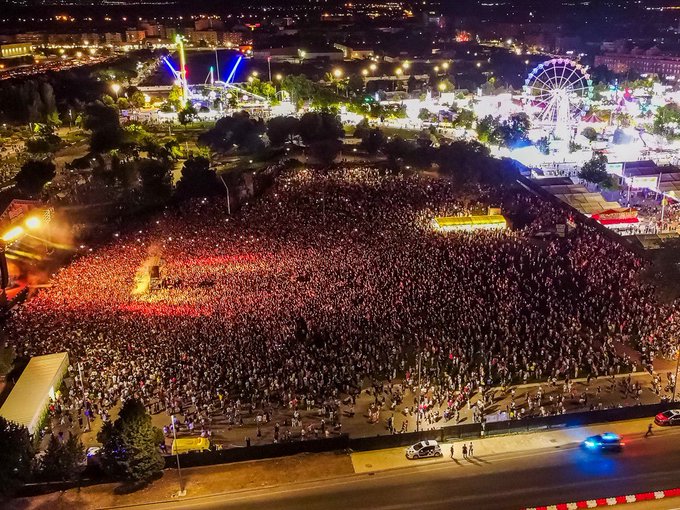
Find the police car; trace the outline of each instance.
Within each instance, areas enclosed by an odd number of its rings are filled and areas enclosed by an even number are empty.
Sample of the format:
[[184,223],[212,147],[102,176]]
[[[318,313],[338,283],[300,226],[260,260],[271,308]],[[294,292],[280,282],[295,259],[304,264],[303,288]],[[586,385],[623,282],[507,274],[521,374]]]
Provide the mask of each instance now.
[[440,445],[434,440],[425,440],[411,446],[406,449],[406,458],[411,460],[416,459],[423,458],[442,457],[442,451]]
[[621,451],[625,443],[622,442],[621,437],[614,433],[610,432],[605,432],[605,433],[589,437],[581,444],[585,449],[595,451],[597,450],[602,451]]

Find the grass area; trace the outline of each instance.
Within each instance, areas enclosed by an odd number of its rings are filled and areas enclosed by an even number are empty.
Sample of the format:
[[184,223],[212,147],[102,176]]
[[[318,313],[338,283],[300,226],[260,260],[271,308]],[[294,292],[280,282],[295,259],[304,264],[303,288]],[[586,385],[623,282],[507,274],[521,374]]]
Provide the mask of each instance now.
[[0,347],[0,376],[5,376],[11,371],[15,355],[14,349],[11,347]]
[[386,137],[400,137],[404,139],[411,139],[416,137],[422,130],[407,129],[403,128],[387,127],[380,127],[381,131],[383,132]]

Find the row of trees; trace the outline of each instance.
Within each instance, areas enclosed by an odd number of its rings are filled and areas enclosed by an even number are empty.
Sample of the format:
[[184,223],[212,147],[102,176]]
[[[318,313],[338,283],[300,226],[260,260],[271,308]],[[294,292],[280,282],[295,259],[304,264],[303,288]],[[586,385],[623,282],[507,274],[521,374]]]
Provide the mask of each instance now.
[[[86,467],[85,449],[79,439],[71,434],[66,440],[51,434],[45,451],[39,453],[36,441],[24,427],[0,417],[0,495],[10,495],[22,484],[31,480],[54,481],[76,481]],[[163,432],[152,424],[150,415],[139,401],[133,399],[125,402],[115,422],[105,422],[96,439],[102,444],[100,456],[101,467],[107,475],[118,480],[135,483],[147,481],[158,475],[164,467],[164,462],[159,445],[164,443]]]

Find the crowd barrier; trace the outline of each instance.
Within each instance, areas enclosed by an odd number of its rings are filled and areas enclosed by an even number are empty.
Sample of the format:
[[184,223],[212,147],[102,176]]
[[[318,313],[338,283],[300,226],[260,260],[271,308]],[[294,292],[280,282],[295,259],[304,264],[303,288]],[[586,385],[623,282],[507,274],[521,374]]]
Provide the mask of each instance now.
[[[361,451],[408,446],[423,440],[436,440],[441,441],[526,432],[559,428],[576,427],[599,423],[644,418],[652,418],[658,413],[674,406],[669,403],[656,404],[608,409],[505,421],[489,422],[484,424],[474,423],[447,426],[434,430],[394,434],[389,434],[361,437],[350,437],[345,434],[326,439],[319,439],[225,449],[216,451],[196,452],[179,455],[182,467],[207,465],[286,456],[307,452],[314,453],[349,449],[355,451]],[[175,456],[166,456],[166,467],[171,468],[176,466]]]

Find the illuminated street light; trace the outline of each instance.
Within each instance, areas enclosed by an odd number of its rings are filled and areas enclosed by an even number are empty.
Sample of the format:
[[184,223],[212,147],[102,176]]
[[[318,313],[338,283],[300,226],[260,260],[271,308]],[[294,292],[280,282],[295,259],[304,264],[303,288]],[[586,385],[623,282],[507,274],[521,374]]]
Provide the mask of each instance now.
[[16,226],[3,234],[1,240],[7,243],[14,240],[21,236],[24,232],[24,229],[20,226]]
[[403,72],[402,68],[398,68],[395,70],[395,74],[398,76],[400,76],[404,73]]
[[116,98],[118,98],[118,94],[121,88],[120,84],[114,83],[111,85],[111,88],[115,94],[116,96]]
[[25,223],[26,227],[30,230],[34,230],[39,228],[40,227],[42,223],[39,217],[35,216],[31,216],[26,219]]
[[448,62],[444,62],[443,64],[442,62],[442,67],[445,71],[446,70],[449,68],[449,64]]
[[448,85],[444,82],[440,82],[438,86],[439,90],[443,92],[444,91],[446,90],[447,86]]
[[283,78],[282,74],[278,73],[275,75],[275,79],[279,81],[283,79]]
[[434,70],[435,72],[439,72],[440,68],[439,66],[434,66]]
[[480,68],[481,67],[481,63],[479,62],[477,62],[476,65],[477,68]]
[[375,63],[371,63],[369,67],[371,71],[376,71],[377,69],[377,65]]
[[249,76],[247,80],[248,80],[249,83],[252,83],[254,81],[254,77],[253,76]]
[[370,72],[366,69],[363,69],[361,72],[361,73],[363,76],[367,76],[369,73]]
[[343,73],[342,69],[338,68],[336,68],[335,70],[334,68],[333,75],[334,77],[340,79],[338,78],[342,77]]
[[254,71],[250,74],[252,74],[252,76],[257,77],[259,75],[258,71]]
[[402,65],[403,68],[405,69],[409,69],[410,66],[410,62],[408,61],[404,61]]

